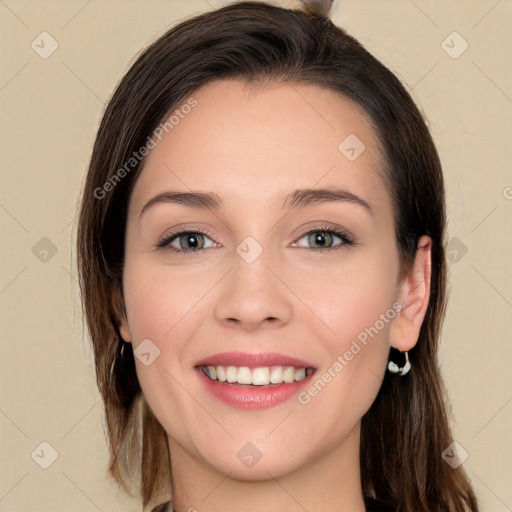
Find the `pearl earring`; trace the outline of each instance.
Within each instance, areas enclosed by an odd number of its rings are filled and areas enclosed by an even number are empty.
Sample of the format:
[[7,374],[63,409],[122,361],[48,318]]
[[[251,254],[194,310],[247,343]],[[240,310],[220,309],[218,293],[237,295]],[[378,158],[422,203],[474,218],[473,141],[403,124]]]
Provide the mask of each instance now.
[[405,357],[405,361],[402,366],[398,366],[396,362],[390,359],[387,367],[390,372],[397,375],[402,376],[406,375],[410,370],[412,366],[409,360],[408,353],[407,351],[403,352],[397,350],[398,354],[403,354]]

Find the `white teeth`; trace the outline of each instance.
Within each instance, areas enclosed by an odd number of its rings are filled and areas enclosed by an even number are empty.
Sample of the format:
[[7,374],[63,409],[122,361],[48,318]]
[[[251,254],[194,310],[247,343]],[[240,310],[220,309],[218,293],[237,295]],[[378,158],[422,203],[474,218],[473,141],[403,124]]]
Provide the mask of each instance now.
[[214,380],[218,379],[217,378],[216,368],[213,366],[209,366],[208,365],[207,370],[209,377],[213,379]]
[[257,386],[265,386],[271,384],[291,383],[303,380],[306,376],[310,375],[315,371],[311,368],[296,368],[292,366],[279,366],[251,368],[247,367],[225,366],[202,366],[203,370],[208,377],[213,380],[217,380],[221,382],[234,383]]
[[270,375],[270,382],[274,384],[278,384],[283,382],[283,368],[280,366],[275,366],[271,368]]
[[219,367],[216,367],[217,379],[221,382],[226,382],[227,378],[226,375],[225,368],[221,366],[217,366]]
[[301,368],[301,369],[295,371],[294,379],[295,381],[299,381],[304,379],[306,375],[306,370],[305,368]]
[[237,382],[240,384],[252,384],[252,374],[250,368],[246,367],[240,367],[239,369],[238,367],[237,378]]
[[283,376],[283,381],[286,383],[290,383],[294,382],[295,378],[295,371],[294,367],[284,367]]
[[233,383],[237,381],[237,368],[234,366],[227,366],[229,367],[225,367],[225,372],[226,378],[228,383]]
[[257,368],[252,371],[252,382],[250,382],[254,385],[268,385],[270,382],[270,369],[267,367],[263,367],[261,368]]

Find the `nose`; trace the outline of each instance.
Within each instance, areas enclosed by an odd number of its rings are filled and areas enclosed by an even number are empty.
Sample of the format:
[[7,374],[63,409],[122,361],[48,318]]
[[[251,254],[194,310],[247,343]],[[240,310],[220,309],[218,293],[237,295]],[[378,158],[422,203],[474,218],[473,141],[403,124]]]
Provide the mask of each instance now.
[[234,268],[228,273],[223,282],[214,310],[215,318],[226,327],[237,327],[249,331],[266,326],[280,327],[287,324],[291,319],[293,312],[293,293],[283,284],[283,280],[278,278],[279,272],[275,265],[270,266],[264,252],[256,261],[249,264],[235,253],[233,257]]

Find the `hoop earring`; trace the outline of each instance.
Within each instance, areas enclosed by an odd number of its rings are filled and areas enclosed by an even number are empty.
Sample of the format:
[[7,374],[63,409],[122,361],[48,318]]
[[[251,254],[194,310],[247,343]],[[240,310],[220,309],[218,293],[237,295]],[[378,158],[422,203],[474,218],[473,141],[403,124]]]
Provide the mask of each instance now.
[[397,350],[398,354],[403,354],[405,357],[405,361],[402,366],[398,366],[396,362],[390,359],[387,368],[390,373],[396,374],[399,376],[403,376],[407,374],[410,370],[412,366],[409,360],[408,351],[402,352]]

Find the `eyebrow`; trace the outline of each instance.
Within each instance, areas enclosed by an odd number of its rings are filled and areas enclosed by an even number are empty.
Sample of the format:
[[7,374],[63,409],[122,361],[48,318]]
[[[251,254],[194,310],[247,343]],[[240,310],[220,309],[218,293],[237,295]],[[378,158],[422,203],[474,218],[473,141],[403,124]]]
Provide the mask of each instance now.
[[[292,209],[303,208],[314,205],[331,202],[345,202],[360,205],[373,215],[372,209],[369,203],[355,194],[340,188],[332,187],[330,188],[313,188],[299,189],[287,194],[282,197],[282,208]],[[217,193],[207,192],[200,192],[194,191],[186,192],[166,191],[155,196],[146,203],[139,213],[139,219],[143,213],[153,206],[160,203],[165,203],[178,204],[193,208],[198,208],[218,210],[225,204],[222,199]]]

